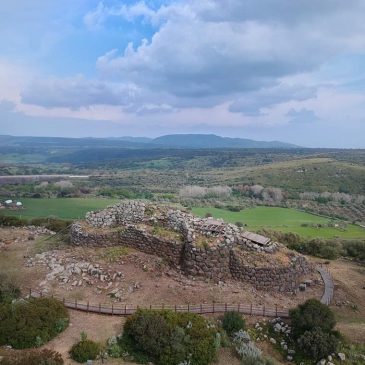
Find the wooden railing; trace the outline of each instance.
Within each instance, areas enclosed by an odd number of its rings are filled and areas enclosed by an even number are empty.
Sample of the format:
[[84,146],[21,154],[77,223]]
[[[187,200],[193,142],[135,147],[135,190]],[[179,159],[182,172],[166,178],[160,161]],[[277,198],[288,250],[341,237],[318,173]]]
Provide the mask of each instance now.
[[[289,315],[289,310],[285,308],[273,307],[268,307],[264,305],[259,306],[250,304],[231,304],[225,303],[195,304],[173,305],[169,304],[155,305],[147,305],[141,306],[124,304],[126,305],[102,304],[92,304],[88,302],[72,301],[67,299],[54,296],[58,300],[62,301],[66,308],[92,313],[124,316],[133,314],[140,308],[156,310],[162,310],[164,309],[176,312],[189,312],[199,314],[205,314],[224,313],[228,311],[236,311],[243,314],[249,315],[269,317],[278,317],[287,318]],[[34,297],[42,297],[42,293],[29,289],[29,296]]]
[[[58,300],[62,301],[65,307],[76,310],[92,313],[124,316],[133,314],[140,308],[156,310],[171,310],[175,312],[189,312],[199,314],[207,314],[224,313],[228,311],[236,311],[243,314],[256,316],[289,318],[289,309],[285,308],[281,308],[276,305],[272,308],[264,305],[242,304],[214,303],[173,305],[169,304],[155,305],[131,305],[127,304],[123,305],[105,304],[92,304],[88,302],[81,302],[76,300],[72,301],[71,300],[54,296]],[[321,266],[315,267],[323,279],[324,285],[324,292],[321,299],[322,303],[329,305],[332,299],[333,295],[334,284],[328,268]],[[29,288],[29,297],[42,297],[42,293]]]

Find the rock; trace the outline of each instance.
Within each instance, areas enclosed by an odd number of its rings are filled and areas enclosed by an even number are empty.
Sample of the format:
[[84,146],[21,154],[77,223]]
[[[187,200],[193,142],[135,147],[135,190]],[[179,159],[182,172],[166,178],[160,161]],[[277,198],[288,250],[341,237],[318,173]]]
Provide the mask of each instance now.
[[343,353],[339,353],[337,354],[339,358],[341,361],[345,361],[346,359],[346,355]]
[[288,354],[287,359],[288,361],[292,361],[293,359],[293,357],[289,355]]
[[278,342],[273,338],[272,337],[268,340],[273,344],[276,344]]
[[326,365],[326,359],[322,359],[316,364],[319,365]]

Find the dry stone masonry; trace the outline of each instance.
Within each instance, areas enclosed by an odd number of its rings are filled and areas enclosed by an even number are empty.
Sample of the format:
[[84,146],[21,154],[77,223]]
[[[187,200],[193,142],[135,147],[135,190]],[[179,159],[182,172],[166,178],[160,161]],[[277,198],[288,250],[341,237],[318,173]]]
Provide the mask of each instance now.
[[111,246],[120,245],[134,248],[146,253],[157,255],[163,258],[173,267],[179,266],[187,275],[196,276],[201,276],[216,280],[234,279],[252,284],[258,289],[281,291],[292,291],[297,289],[302,276],[312,271],[312,267],[305,258],[285,249],[279,244],[271,241],[265,237],[244,231],[234,225],[210,218],[199,218],[179,210],[174,210],[159,206],[147,205],[138,201],[126,201],[97,212],[86,213],[86,220],[74,223],[71,228],[71,241],[74,245],[101,246]]

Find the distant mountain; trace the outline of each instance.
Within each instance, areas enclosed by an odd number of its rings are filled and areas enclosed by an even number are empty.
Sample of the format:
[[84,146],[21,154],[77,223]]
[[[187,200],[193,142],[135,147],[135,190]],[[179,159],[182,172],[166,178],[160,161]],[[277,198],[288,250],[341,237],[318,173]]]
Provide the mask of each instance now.
[[110,137],[107,139],[113,140],[117,140],[130,142],[143,143],[149,143],[153,140],[152,138],[144,137],[143,137],[124,136],[120,137]]
[[235,138],[223,137],[212,134],[173,134],[171,135],[165,135],[154,139],[150,142],[155,145],[184,148],[298,148],[298,146],[291,144],[278,141],[257,141],[249,139]]
[[276,141],[257,141],[249,139],[223,137],[212,134],[173,134],[158,137],[154,139],[143,137],[132,137],[128,136],[122,137],[98,138],[93,138],[89,137],[85,138],[46,137],[10,136],[0,135],[0,147],[4,146],[42,148],[67,148],[79,149],[92,148],[115,148],[138,149],[163,148],[207,149],[224,148],[230,149],[239,148],[279,148],[286,149],[299,147],[292,144]]

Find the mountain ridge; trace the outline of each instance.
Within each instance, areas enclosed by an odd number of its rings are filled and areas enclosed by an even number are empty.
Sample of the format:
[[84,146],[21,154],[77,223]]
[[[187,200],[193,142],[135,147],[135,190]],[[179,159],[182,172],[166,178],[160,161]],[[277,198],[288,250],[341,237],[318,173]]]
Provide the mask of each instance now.
[[251,139],[224,137],[213,134],[170,134],[154,138],[125,136],[104,138],[86,137],[79,138],[61,137],[14,136],[4,135],[0,135],[0,146],[35,145],[60,145],[85,147],[87,146],[131,148],[173,148],[202,149],[209,148],[213,149],[218,148],[278,148],[289,149],[302,147],[289,143],[278,141],[257,141]]

